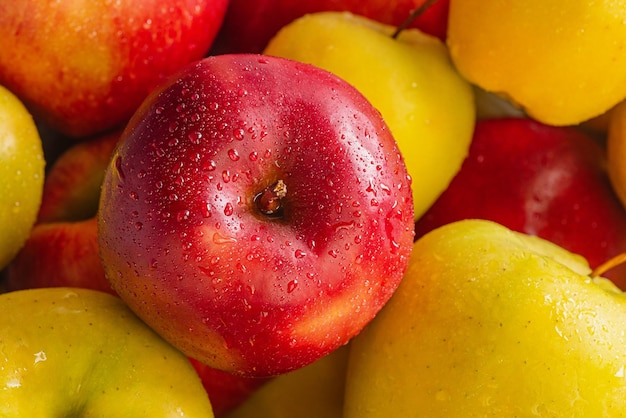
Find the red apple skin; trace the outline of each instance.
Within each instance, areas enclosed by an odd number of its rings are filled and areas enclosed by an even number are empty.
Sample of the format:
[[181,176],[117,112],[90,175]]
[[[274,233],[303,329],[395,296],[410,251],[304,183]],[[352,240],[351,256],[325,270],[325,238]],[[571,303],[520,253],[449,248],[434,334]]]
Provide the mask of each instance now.
[[[409,175],[394,140],[377,110],[351,85],[322,69],[285,59],[249,54],[211,56],[183,71],[148,98],[129,123],[104,178],[99,214],[100,250],[107,275],[114,289],[141,318],[187,355],[220,370],[253,377],[272,376],[304,366],[343,345],[368,323],[392,295],[405,272],[413,242],[413,209]],[[281,180],[286,184],[287,194],[281,199],[282,215],[275,219],[260,212],[254,196]]]
[[[427,212],[416,223],[416,239],[437,227],[460,219],[477,218],[495,221],[515,230],[547,239],[585,257],[593,268],[626,250],[626,213],[611,187],[606,168],[606,154],[599,142],[577,128],[547,126],[527,118],[504,118],[478,120],[469,154],[459,172],[446,190]],[[611,279],[622,289],[626,289],[626,265],[609,270],[604,276]]]
[[[386,23],[397,27],[405,21],[413,10],[421,6],[426,0],[302,0],[298,1],[288,0],[256,0],[252,2],[247,0],[230,0],[230,4],[214,46],[217,51],[261,53],[278,30],[295,19],[305,14],[326,11],[347,11]],[[428,8],[410,25],[420,29],[425,32],[444,40],[446,36],[449,0],[438,0]]]
[[46,287],[64,287],[68,286],[100,290],[111,294],[115,294],[105,276],[98,253],[97,240],[97,219],[93,217],[87,220],[72,222],[60,222],[40,224],[35,226],[26,244],[7,268],[6,290],[15,290]]
[[110,160],[113,150],[119,139],[122,131],[115,131],[87,140],[72,144],[54,161],[46,176],[42,201],[38,215],[37,223],[46,223],[62,221],[76,221],[95,217],[99,200],[101,186],[106,168]]
[[4,42],[0,52],[0,82],[21,98],[37,118],[68,136],[79,138],[91,136],[124,124],[151,90],[168,76],[188,63],[204,56],[210,48],[225,15],[228,0],[135,0],[124,1],[104,0],[85,1],[63,0],[55,2],[43,0],[0,1],[0,38]]

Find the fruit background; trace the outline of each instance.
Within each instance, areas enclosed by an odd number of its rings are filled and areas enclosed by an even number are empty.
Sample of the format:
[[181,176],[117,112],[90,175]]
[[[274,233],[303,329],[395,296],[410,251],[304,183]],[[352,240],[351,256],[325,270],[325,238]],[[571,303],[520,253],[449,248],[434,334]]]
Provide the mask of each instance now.
[[317,417],[626,416],[626,107],[626,2],[487,0],[246,0],[17,1],[0,3],[0,302],[6,313],[0,323],[0,416],[62,416]]

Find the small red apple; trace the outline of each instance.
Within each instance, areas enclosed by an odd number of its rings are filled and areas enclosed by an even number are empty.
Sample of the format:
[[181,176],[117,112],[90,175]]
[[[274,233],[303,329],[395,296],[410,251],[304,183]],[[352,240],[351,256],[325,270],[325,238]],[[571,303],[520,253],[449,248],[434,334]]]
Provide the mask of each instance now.
[[405,272],[413,241],[413,209],[410,182],[403,159],[379,112],[352,85],[322,69],[286,59],[256,55],[215,55],[190,66],[149,96],[128,125],[104,178],[99,213],[99,242],[106,273],[114,289],[142,319],[189,356],[218,369],[248,376],[271,376],[309,364],[347,342],[368,323],[392,295]]
[[[252,2],[245,0],[231,0],[221,29],[216,40],[215,47],[228,52],[249,52],[258,53],[262,52],[269,41],[281,28],[296,19],[308,13],[327,11],[347,11],[398,27],[410,16],[411,12],[424,4],[426,0],[304,0],[297,1],[289,0],[257,0]],[[411,27],[416,27],[427,33],[438,37],[443,40],[446,35],[449,0],[437,0],[411,23]]]
[[[585,257],[593,269],[626,249],[626,213],[612,189],[606,169],[606,153],[602,146],[588,134],[572,127],[557,127],[545,125],[528,118],[499,118],[478,120],[468,157],[449,186],[433,205],[416,223],[416,239],[439,226],[461,219],[476,218],[496,221],[511,229],[544,238]],[[604,275],[626,290],[626,266],[614,267]]]
[[77,2],[72,0],[22,0],[0,2],[0,83],[9,88],[25,102],[36,116],[54,128],[72,137],[87,137],[124,124],[151,89],[169,75],[188,63],[204,56],[209,49],[221,24],[227,8],[228,0],[129,0],[125,1],[99,0]]

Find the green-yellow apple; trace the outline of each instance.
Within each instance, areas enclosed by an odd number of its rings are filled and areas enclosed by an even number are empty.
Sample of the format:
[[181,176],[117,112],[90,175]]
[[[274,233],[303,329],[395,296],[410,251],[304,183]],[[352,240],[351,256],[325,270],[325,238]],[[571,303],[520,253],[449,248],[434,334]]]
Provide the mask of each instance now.
[[32,117],[21,101],[11,92],[0,85],[0,232],[0,271],[13,259],[28,237],[35,222],[42,198],[43,190],[45,163],[41,139]]
[[475,121],[475,105],[472,87],[456,71],[452,65],[445,45],[438,39],[414,29],[402,31],[398,39],[391,38],[395,28],[350,13],[322,12],[303,16],[281,29],[269,43],[264,52],[269,55],[275,55],[309,63],[333,72],[358,88],[382,114],[401,150],[411,177],[416,219],[427,209],[447,186],[460,167],[468,152]]
[[5,417],[98,417],[102,418],[133,417],[213,417],[210,401],[193,367],[185,356],[167,343],[135,316],[120,299],[106,293],[84,289],[59,287],[34,289],[5,293],[0,296],[3,313],[0,319],[2,334],[0,338],[0,416]]
[[83,138],[123,125],[150,91],[166,77],[188,63],[204,56],[210,47],[223,19],[229,0],[56,0],[0,1],[0,81],[17,94],[37,117],[56,129],[70,136]]
[[460,73],[470,81],[487,90],[501,94],[525,109],[531,116],[547,124],[560,125],[576,124],[601,114],[626,97],[626,54],[622,53],[626,45],[626,1],[598,2],[587,0],[565,0],[557,1],[529,0],[489,1],[481,0],[450,0],[447,42],[452,58]]
[[376,319],[353,341],[347,373],[345,418],[412,417],[611,417],[624,416],[626,409],[626,332],[626,296],[607,279],[590,277],[590,270],[585,259],[543,239],[515,232],[491,221],[464,220],[442,226],[419,239],[414,246],[409,268],[398,290]]
[[275,377],[258,390],[235,410],[228,414],[225,418],[326,418],[342,418],[346,370],[349,351],[349,344],[339,348],[328,355],[306,366],[294,371]]

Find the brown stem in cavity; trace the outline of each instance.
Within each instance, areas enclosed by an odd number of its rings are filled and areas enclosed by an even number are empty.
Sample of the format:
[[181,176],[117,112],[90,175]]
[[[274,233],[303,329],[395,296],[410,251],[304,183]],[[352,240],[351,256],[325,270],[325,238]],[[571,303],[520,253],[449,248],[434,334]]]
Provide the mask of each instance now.
[[402,22],[402,24],[398,26],[392,36],[393,39],[397,39],[401,32],[408,28],[411,23],[426,11],[429,7],[433,5],[438,0],[425,0],[419,7],[413,10],[406,20]]
[[283,213],[282,199],[286,198],[287,192],[287,188],[283,180],[279,180],[268,186],[254,197],[254,201],[261,214],[272,217],[280,217]]

